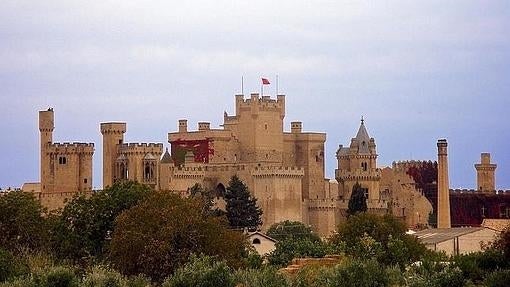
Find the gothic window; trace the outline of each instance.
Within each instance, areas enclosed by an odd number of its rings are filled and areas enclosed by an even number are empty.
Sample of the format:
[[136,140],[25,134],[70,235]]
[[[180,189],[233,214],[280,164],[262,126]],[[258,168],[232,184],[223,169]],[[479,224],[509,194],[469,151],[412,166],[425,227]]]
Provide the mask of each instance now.
[[368,200],[369,196],[368,188],[362,188],[363,191],[366,199]]
[[361,165],[361,169],[362,167],[363,171],[367,171],[368,166],[366,162],[362,162]]
[[62,164],[63,165],[67,163],[67,160],[65,156],[60,156],[59,159],[59,164]]

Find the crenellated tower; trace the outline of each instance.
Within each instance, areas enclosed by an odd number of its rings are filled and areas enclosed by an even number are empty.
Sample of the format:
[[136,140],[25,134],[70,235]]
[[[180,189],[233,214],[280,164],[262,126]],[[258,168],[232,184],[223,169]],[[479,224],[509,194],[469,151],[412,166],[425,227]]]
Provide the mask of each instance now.
[[335,170],[336,178],[339,184],[339,198],[349,200],[353,186],[358,182],[365,191],[369,203],[380,199],[380,193],[379,184],[381,177],[381,171],[377,168],[376,163],[377,157],[375,140],[369,136],[364,123],[363,117],[356,136],[351,139],[351,143],[349,147],[344,147],[340,145],[337,151],[336,156],[338,160],[338,168]]
[[94,151],[94,143],[53,143],[52,139],[52,135],[54,128],[54,113],[52,108],[47,111],[39,111],[39,127],[41,135],[41,192],[45,198],[47,193],[59,193],[57,197],[62,199],[60,194],[65,193],[88,192],[92,191],[92,158]]
[[100,129],[103,136],[103,187],[105,188],[112,185],[114,181],[116,163],[118,155],[118,146],[123,144],[124,138],[124,134],[126,131],[126,123],[120,122],[110,122],[106,123],[100,123]]
[[498,165],[491,163],[491,158],[490,153],[481,153],[481,161],[479,164],[475,164],[475,168],[477,172],[477,185],[478,191],[489,192],[495,192],[496,188],[495,187],[495,171]]
[[276,99],[272,99],[268,96],[259,97],[259,94],[253,93],[249,99],[244,99],[244,95],[236,95],[236,116],[225,116],[224,128],[234,131],[239,141],[242,156],[244,156],[243,161],[252,162],[282,162],[283,148],[283,120],[285,116],[285,95],[278,95]]
[[41,189],[42,193],[46,191],[49,185],[53,185],[53,178],[49,177],[50,173],[50,156],[48,152],[50,146],[53,142],[54,118],[54,112],[52,108],[47,109],[49,110],[43,111],[39,111],[39,119],[40,141],[40,169]]

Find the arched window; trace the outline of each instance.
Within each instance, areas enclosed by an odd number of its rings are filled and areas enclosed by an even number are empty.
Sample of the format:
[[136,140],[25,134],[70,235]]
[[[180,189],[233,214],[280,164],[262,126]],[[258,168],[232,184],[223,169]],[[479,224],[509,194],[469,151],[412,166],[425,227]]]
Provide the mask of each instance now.
[[261,242],[259,238],[255,238],[252,242],[252,244],[261,244]]

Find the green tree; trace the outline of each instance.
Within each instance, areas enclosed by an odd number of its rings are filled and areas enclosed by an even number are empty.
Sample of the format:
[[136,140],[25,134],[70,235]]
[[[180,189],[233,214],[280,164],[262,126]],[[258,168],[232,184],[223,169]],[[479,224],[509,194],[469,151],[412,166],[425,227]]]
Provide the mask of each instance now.
[[345,222],[339,225],[336,233],[330,240],[333,245],[344,248],[346,253],[356,258],[363,256],[371,256],[376,257],[379,262],[389,265],[398,265],[403,268],[405,266],[420,259],[426,252],[425,246],[418,241],[414,236],[405,234],[406,228],[405,224],[397,218],[389,214],[383,216],[367,213],[361,213],[350,217]]
[[214,195],[213,191],[207,190],[204,189],[201,184],[197,183],[189,188],[188,191],[191,198],[195,198],[203,202],[203,212],[208,215],[215,216],[224,216],[225,212],[216,207],[214,203]]
[[362,212],[366,212],[367,210],[367,197],[366,199],[365,194],[364,190],[358,182],[356,182],[356,183],[353,187],[352,191],[351,196],[348,203],[348,208],[347,212],[349,215],[353,215]]
[[34,250],[44,246],[48,237],[47,227],[46,222],[43,216],[43,211],[39,202],[31,193],[27,193],[20,191],[12,191],[0,197],[0,246],[11,251],[18,252],[24,249]]
[[157,281],[161,281],[187,262],[191,254],[203,254],[217,257],[226,261],[230,266],[237,267],[241,265],[246,252],[247,240],[242,233],[229,229],[226,220],[220,217],[213,217],[203,213],[203,203],[199,200],[191,198],[183,198],[167,192],[155,192],[142,202],[121,214],[117,219],[111,242],[109,259],[117,269],[126,275],[144,274]]
[[235,175],[231,179],[227,188],[225,197],[226,201],[226,206],[227,216],[230,226],[234,228],[246,228],[253,230],[262,224],[261,215],[262,217],[262,210],[257,205],[257,199],[251,196],[247,186]]
[[291,221],[288,220],[271,225],[266,234],[274,239],[279,241],[288,240],[297,240],[308,239],[311,241],[320,241],[320,237],[316,234],[315,234],[311,228],[300,222],[296,221]]
[[54,239],[53,246],[57,257],[78,260],[101,257],[104,253],[108,241],[114,228],[114,222],[116,217],[123,211],[135,205],[153,191],[150,187],[131,181],[119,182],[104,190],[95,193],[89,198],[82,196],[75,197],[72,201],[65,206],[54,230]]
[[294,240],[290,239],[291,240],[286,240],[280,241],[276,243],[276,249],[269,254],[268,260],[271,265],[278,266],[286,266],[291,260],[295,258],[306,257],[310,257],[321,258],[328,254],[332,250],[330,246],[326,243],[321,241],[313,241],[309,239]]
[[226,287],[234,287],[234,279],[232,273],[232,271],[224,261],[218,261],[211,257],[207,256],[198,256],[192,255],[190,261],[176,271],[174,275],[164,282],[163,287],[215,287],[219,286]]

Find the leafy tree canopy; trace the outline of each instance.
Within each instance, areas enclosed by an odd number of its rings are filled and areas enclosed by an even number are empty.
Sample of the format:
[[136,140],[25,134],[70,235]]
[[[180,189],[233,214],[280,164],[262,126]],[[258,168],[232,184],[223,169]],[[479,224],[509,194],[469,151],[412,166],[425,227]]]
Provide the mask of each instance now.
[[354,215],[354,214],[367,211],[367,201],[366,203],[367,198],[365,197],[365,193],[361,186],[357,181],[356,183],[353,187],[352,191],[351,196],[348,203],[348,208],[347,213],[350,215]]
[[191,254],[204,254],[226,260],[228,264],[235,267],[243,263],[247,242],[243,234],[229,229],[225,220],[220,217],[213,217],[203,213],[203,203],[199,200],[191,198],[182,198],[174,194],[162,192],[155,192],[142,202],[121,214],[117,219],[111,242],[109,258],[116,268],[126,275],[144,274],[157,281],[161,281],[187,262]]
[[287,220],[285,221],[273,224],[268,230],[266,234],[271,237],[279,241],[288,240],[300,240],[307,239],[311,241],[320,241],[320,237],[314,233],[312,229],[301,222],[295,221],[291,221]]
[[367,213],[362,213],[350,217],[343,223],[338,226],[337,233],[329,240],[336,246],[345,248],[345,252],[354,257],[371,256],[388,265],[399,265],[403,267],[408,264],[418,260],[426,253],[426,248],[414,236],[405,234],[406,226],[402,221],[392,215],[388,214],[383,216]]
[[255,229],[262,224],[262,210],[257,205],[257,199],[251,196],[247,186],[236,176],[233,176],[230,181],[226,191],[225,197],[227,204],[226,208],[228,221],[231,227],[236,228],[247,228],[251,230]]
[[12,191],[0,197],[0,246],[11,251],[17,252],[23,249],[27,249],[31,250],[39,248],[43,246],[48,235],[45,220],[42,214],[43,211],[39,202],[32,194],[20,191]]
[[93,257],[102,257],[104,250],[113,230],[115,218],[123,211],[135,205],[141,200],[151,193],[152,189],[145,185],[131,181],[119,182],[104,190],[93,194],[89,199],[84,196],[78,196],[65,206],[55,228],[54,237],[54,250],[58,257],[76,260]]

